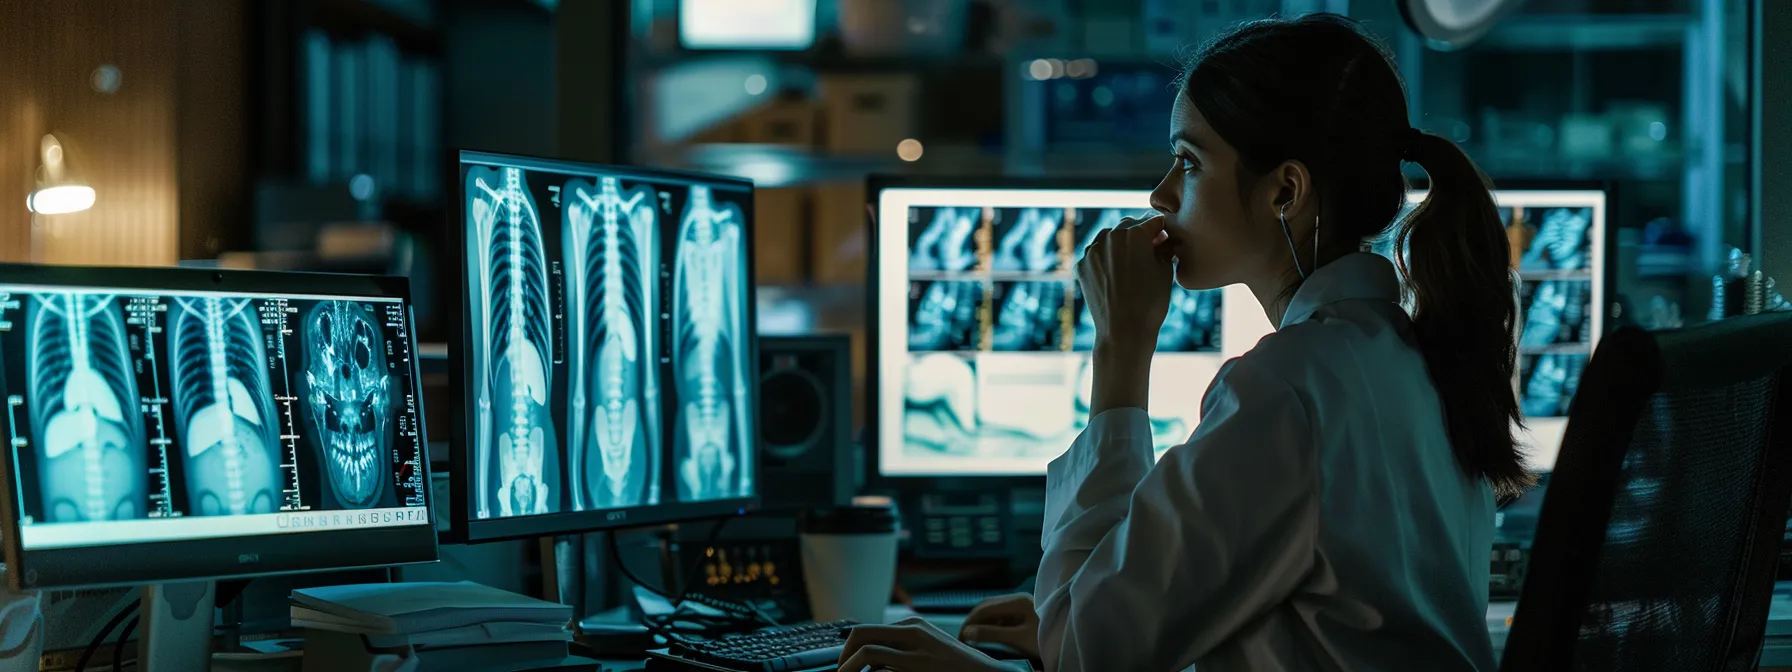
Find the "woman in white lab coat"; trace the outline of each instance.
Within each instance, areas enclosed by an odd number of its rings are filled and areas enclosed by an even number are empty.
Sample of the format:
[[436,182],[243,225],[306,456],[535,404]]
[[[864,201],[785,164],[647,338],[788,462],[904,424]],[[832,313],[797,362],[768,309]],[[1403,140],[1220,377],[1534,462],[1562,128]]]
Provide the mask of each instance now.
[[[1482,173],[1452,141],[1410,128],[1403,84],[1386,49],[1346,18],[1316,15],[1249,23],[1205,46],[1184,76],[1171,118],[1172,166],[1151,197],[1159,216],[1103,233],[1088,248],[1076,271],[1099,331],[1090,425],[1049,468],[1043,557],[1034,594],[995,601],[972,613],[964,639],[1003,642],[1034,653],[1048,671],[1301,670],[1492,670],[1495,660],[1485,623],[1495,495],[1515,494],[1529,482],[1513,432],[1519,417],[1513,386],[1516,313],[1507,239]],[[1204,396],[1201,422],[1188,441],[1154,462],[1147,396],[1155,338],[1165,318],[1172,282],[1194,290],[1246,284],[1278,330],[1222,369]],[[854,630],[841,669],[955,672],[1009,669],[929,626],[917,623]],[[1409,217],[1398,218],[1408,192],[1401,165],[1413,162],[1431,178],[1428,197]],[[1406,253],[1400,277],[1388,259],[1361,251],[1386,234]]]

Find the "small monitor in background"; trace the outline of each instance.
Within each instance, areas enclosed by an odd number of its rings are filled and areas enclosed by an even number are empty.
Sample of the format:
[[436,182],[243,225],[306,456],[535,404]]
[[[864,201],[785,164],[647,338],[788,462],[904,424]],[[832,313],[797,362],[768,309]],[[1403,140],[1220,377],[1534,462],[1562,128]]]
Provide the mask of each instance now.
[[816,0],[680,0],[678,20],[680,43],[685,49],[702,50],[803,50],[813,45],[816,35]]
[[560,534],[741,513],[757,503],[757,365],[751,259],[752,185],[745,180],[469,152],[461,153],[463,294],[463,333],[451,346],[461,401],[453,449],[456,537],[472,541]]

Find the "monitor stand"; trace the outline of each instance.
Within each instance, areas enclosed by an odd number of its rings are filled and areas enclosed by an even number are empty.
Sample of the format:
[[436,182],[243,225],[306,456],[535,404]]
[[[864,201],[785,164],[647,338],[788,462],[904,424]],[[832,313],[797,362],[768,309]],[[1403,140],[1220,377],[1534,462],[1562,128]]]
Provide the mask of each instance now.
[[139,638],[137,664],[137,672],[182,672],[211,669],[216,583],[211,581],[194,582],[151,584],[143,587],[140,608],[142,627]]

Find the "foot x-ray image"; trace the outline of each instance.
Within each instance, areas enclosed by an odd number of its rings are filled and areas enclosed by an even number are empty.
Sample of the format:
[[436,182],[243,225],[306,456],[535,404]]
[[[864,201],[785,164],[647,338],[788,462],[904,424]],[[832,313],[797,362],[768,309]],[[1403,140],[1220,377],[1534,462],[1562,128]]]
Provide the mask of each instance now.
[[1072,290],[1072,283],[1064,281],[1036,281],[1032,282],[997,282],[993,284],[992,298],[995,316],[991,350],[1005,352],[1054,351],[1068,350],[1067,334],[1070,311],[1066,310],[1066,302]]
[[977,281],[918,281],[910,283],[909,302],[909,351],[962,351],[978,349],[985,304],[984,283]]
[[910,257],[908,270],[930,272],[959,272],[977,269],[979,254],[979,238],[986,239],[988,234],[983,232],[986,218],[993,217],[993,212],[979,207],[939,207],[935,208],[914,208],[909,211]]
[[975,452],[978,404],[978,393],[974,361],[966,357],[945,353],[928,353],[911,356],[905,381],[903,424],[906,450],[945,453],[971,454]]
[[566,256],[569,341],[578,352],[570,361],[570,404],[568,408],[568,469],[573,510],[610,509],[651,504],[658,502],[660,413],[651,315],[657,281],[657,202],[652,189],[641,186],[624,189],[617,177],[602,177],[596,184],[584,179],[572,179],[562,188],[564,249]]
[[1589,343],[1592,335],[1589,317],[1591,280],[1549,280],[1532,283],[1524,283],[1521,287],[1521,307],[1525,322],[1520,338],[1520,346],[1530,348],[1572,343]]
[[386,339],[377,316],[368,306],[352,301],[329,301],[316,304],[304,315],[302,329],[305,364],[304,386],[308,407],[307,420],[337,505],[345,509],[367,508],[382,503],[392,476],[393,457],[390,431],[394,416],[393,387],[385,352]]
[[40,522],[73,522],[134,519],[146,516],[148,505],[148,461],[144,419],[122,311],[113,296],[75,293],[37,294],[26,300],[28,405],[32,436],[36,437],[36,471],[42,508]]
[[994,245],[991,266],[994,271],[1019,272],[1050,272],[1068,268],[1070,259],[1069,248],[1072,233],[1066,226],[1066,211],[1061,208],[1002,208],[993,210],[992,223]]
[[1520,357],[1521,411],[1527,417],[1566,417],[1587,358],[1586,354],[1545,354],[1541,355],[1526,355]]
[[553,420],[554,329],[547,255],[539,213],[519,167],[470,167],[465,179],[469,301],[473,326],[469,344],[473,359],[470,394],[474,399],[475,430],[472,435],[474,516],[483,518],[552,513],[561,509],[558,438]]
[[679,415],[675,422],[679,501],[715,500],[749,496],[752,491],[754,461],[751,449],[749,393],[757,383],[747,378],[750,325],[746,321],[746,249],[743,231],[744,217],[740,204],[713,199],[709,186],[692,185],[681,217],[675,242],[675,266],[672,301],[673,339],[671,344]]
[[1590,269],[1592,208],[1568,208],[1526,209],[1525,214],[1526,223],[1537,227],[1537,232],[1520,260],[1520,271],[1571,270]]
[[[232,297],[176,297],[168,312],[167,347],[176,424],[186,453],[185,474],[189,515],[237,515],[274,512],[283,506],[280,431],[270,380],[263,332],[253,299]],[[376,470],[389,476],[389,465],[363,464],[344,453],[329,456],[347,461],[332,468],[365,470],[369,483],[378,480],[371,474]]]

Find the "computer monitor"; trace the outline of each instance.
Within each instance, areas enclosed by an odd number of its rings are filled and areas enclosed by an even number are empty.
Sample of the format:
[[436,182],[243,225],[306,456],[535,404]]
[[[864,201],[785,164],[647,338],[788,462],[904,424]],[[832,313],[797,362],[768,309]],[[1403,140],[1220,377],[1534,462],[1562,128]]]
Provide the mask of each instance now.
[[468,541],[540,536],[744,513],[756,503],[757,364],[752,293],[752,183],[737,179],[467,151],[460,154],[462,268],[463,330],[450,355],[459,363],[451,387],[464,395],[452,447],[455,535]]
[[[963,180],[874,179],[868,192],[878,218],[871,274],[871,383],[876,411],[869,441],[881,478],[1000,477],[1038,478],[1088,422],[1093,329],[1073,276],[1074,263],[1095,232],[1149,211],[1149,179],[1112,183],[984,179]],[[1512,232],[1524,314],[1518,384],[1528,431],[1520,435],[1538,472],[1552,469],[1578,373],[1605,326],[1604,191],[1518,191],[1494,194]],[[1242,285],[1202,292],[1174,289],[1170,317],[1160,334],[1150,393],[1152,430],[1158,454],[1187,440],[1200,418],[1201,396],[1223,362],[1248,351],[1273,330],[1254,297]]]
[[16,589],[151,584],[434,561],[438,553],[428,503],[428,472],[408,290],[403,279],[361,276],[185,269],[74,268],[0,265],[0,386],[4,386],[12,459],[0,462],[0,505],[8,583]]

